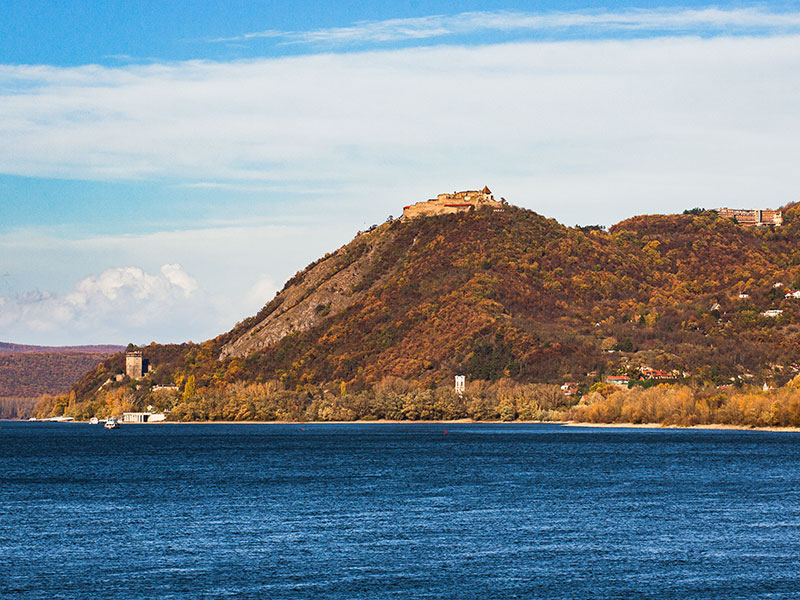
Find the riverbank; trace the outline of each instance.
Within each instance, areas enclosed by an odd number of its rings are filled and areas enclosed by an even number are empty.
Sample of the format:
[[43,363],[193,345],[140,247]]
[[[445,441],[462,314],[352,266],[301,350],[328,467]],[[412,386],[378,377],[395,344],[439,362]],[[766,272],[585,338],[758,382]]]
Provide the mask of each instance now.
[[763,427],[745,426],[730,424],[705,424],[688,426],[672,425],[665,425],[657,423],[595,423],[570,421],[560,423],[569,427],[613,428],[650,429],[674,429],[717,430],[734,430],[757,431],[780,432],[800,432],[800,427]]
[[[510,425],[521,424],[542,424],[559,425],[568,427],[611,428],[644,429],[732,430],[776,432],[800,432],[800,427],[759,427],[728,424],[705,424],[688,426],[672,425],[666,425],[658,423],[602,423],[571,421],[533,421],[527,420],[505,421],[498,420],[492,421],[485,420],[481,421],[466,418],[451,420],[389,420],[385,419],[375,420],[341,421],[253,421],[208,420],[202,421],[162,421],[150,423],[121,423],[125,425],[153,425],[174,424],[178,425],[211,424],[272,425],[296,425],[302,427],[308,425],[341,424],[367,425],[374,424],[504,424]],[[89,421],[81,421],[75,420],[61,422],[76,424],[89,424]],[[28,420],[0,419],[0,421],[24,421]],[[52,421],[40,420],[35,422],[43,423]]]
[[280,424],[287,425],[291,424],[300,426],[334,424],[340,425],[345,424],[363,425],[378,424],[493,424],[515,425],[524,424],[538,424],[557,425],[569,427],[613,428],[650,429],[740,430],[751,431],[792,432],[800,432],[800,427],[754,427],[729,424],[709,424],[688,426],[670,425],[665,425],[658,423],[598,423],[571,421],[541,421],[519,420],[514,421],[488,420],[478,421],[471,419],[443,420],[383,420],[341,421],[311,421],[303,422],[281,421],[168,421],[163,423],[186,424],[248,424],[252,425],[263,424]]

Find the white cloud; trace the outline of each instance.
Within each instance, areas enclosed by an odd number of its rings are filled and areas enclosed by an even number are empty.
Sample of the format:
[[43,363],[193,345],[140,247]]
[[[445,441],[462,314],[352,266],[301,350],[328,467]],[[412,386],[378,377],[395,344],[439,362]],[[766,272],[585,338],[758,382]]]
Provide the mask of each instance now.
[[[0,280],[0,340],[47,345],[108,342],[172,342],[205,340],[230,329],[237,322],[255,313],[274,296],[276,291],[289,276],[323,254],[349,240],[348,229],[325,220],[326,227],[317,232],[318,222],[299,221],[281,224],[228,223],[213,227],[122,236],[87,236],[67,240],[60,233],[29,229],[0,237],[0,258],[13,269]],[[74,264],[81,270],[90,265],[102,274],[76,277]],[[46,282],[47,292],[34,291],[42,282]],[[138,267],[117,267],[113,265],[137,263]],[[162,264],[166,260],[179,264]]]
[[130,341],[130,335],[141,336],[133,340],[141,343],[152,340],[161,329],[172,335],[178,330],[188,339],[191,333],[192,321],[198,318],[209,306],[198,293],[198,283],[177,264],[162,265],[159,273],[151,274],[138,267],[111,268],[78,281],[70,292],[61,295],[48,291],[34,291],[0,298],[0,330],[4,339],[35,339],[53,343],[57,340],[69,343],[78,338],[86,342],[101,340],[120,343]]
[[199,61],[119,68],[89,67],[0,66],[0,173],[82,179],[146,179],[229,192],[233,189],[263,190],[268,201],[291,201],[298,190],[319,189],[317,211],[322,215],[345,210],[356,220],[365,212],[397,214],[400,206],[443,190],[488,185],[509,199],[569,223],[592,221],[609,224],[636,212],[661,212],[699,205],[750,203],[755,195],[771,206],[792,200],[800,182],[796,169],[800,128],[796,107],[800,104],[800,36],[697,39],[689,37],[642,40],[504,44],[471,48],[447,47],[217,63]]
[[273,279],[269,275],[261,274],[258,279],[248,291],[245,298],[248,316],[257,312],[268,302],[272,299],[279,288]]
[[433,15],[421,17],[358,22],[351,26],[304,31],[289,31],[269,30],[210,40],[214,43],[225,42],[239,42],[267,38],[293,44],[325,44],[346,45],[430,39],[456,35],[467,35],[491,32],[523,32],[551,34],[560,31],[598,36],[613,35],[621,32],[640,31],[668,33],[679,32],[703,33],[709,30],[731,33],[757,30],[778,31],[795,30],[800,27],[800,14],[792,12],[776,12],[757,7],[726,9],[712,8],[698,9],[640,9],[617,12],[588,11],[535,13],[512,11],[487,11],[469,12],[452,15]]
[[161,267],[161,274],[173,287],[182,291],[184,296],[188,298],[198,289],[197,282],[181,269],[180,264],[166,264]]

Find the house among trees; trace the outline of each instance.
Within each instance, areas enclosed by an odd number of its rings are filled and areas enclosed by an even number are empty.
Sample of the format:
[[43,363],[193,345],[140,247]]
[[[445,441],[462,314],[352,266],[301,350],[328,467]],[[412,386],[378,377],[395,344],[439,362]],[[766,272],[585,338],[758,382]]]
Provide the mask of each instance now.
[[673,379],[675,375],[667,371],[655,369],[645,366],[639,368],[640,373],[644,379],[655,380],[664,380]]
[[720,217],[734,219],[738,224],[746,226],[767,226],[771,225],[778,226],[782,226],[782,212],[778,210],[740,209],[721,208],[716,210]]
[[624,387],[627,388],[630,382],[630,377],[626,376],[614,376],[610,375],[606,377],[606,383],[620,387]]
[[578,393],[578,382],[565,382],[560,388],[562,392],[565,396],[572,396]]

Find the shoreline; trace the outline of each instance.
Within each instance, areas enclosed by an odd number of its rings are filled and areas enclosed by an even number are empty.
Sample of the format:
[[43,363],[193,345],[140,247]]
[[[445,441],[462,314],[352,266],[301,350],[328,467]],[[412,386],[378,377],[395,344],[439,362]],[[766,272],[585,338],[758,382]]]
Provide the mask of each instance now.
[[[467,418],[450,420],[391,420],[387,419],[344,421],[232,421],[228,420],[204,421],[162,421],[151,423],[120,423],[124,425],[162,425],[166,424],[183,425],[210,424],[230,425],[234,424],[247,425],[295,425],[299,426],[310,425],[339,425],[348,424],[359,425],[382,424],[440,424],[444,425],[461,424],[503,424],[507,425],[534,424],[557,425],[566,427],[642,429],[708,430],[729,430],[800,433],[800,427],[784,427],[770,426],[762,427],[728,424],[707,424],[687,426],[675,425],[665,425],[658,423],[601,423],[570,421],[530,421],[526,420],[506,421],[477,421]],[[0,421],[19,422],[31,422],[44,423],[49,421],[30,421],[23,419],[4,419]],[[74,420],[61,423],[68,424],[89,424],[89,421]]]
[[560,422],[563,426],[570,427],[613,428],[642,429],[665,429],[688,430],[730,430],[753,431],[780,432],[800,432],[800,427],[794,427],[790,426],[786,427],[770,426],[762,427],[728,424],[707,424],[686,426],[676,425],[664,425],[657,423],[595,423],[571,421]]

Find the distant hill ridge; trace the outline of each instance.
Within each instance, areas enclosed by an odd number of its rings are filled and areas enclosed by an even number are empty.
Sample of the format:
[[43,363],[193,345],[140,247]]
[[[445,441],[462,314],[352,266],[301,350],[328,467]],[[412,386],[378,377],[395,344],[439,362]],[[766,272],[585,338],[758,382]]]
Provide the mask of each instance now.
[[55,347],[15,344],[0,341],[0,398],[34,398],[44,394],[58,394],[67,392],[82,375],[109,356],[124,350],[125,346],[109,345],[96,345]]
[[0,354],[40,353],[107,353],[109,354],[119,352],[125,349],[125,346],[113,345],[92,345],[70,346],[44,346],[17,344],[5,342],[0,342]]

